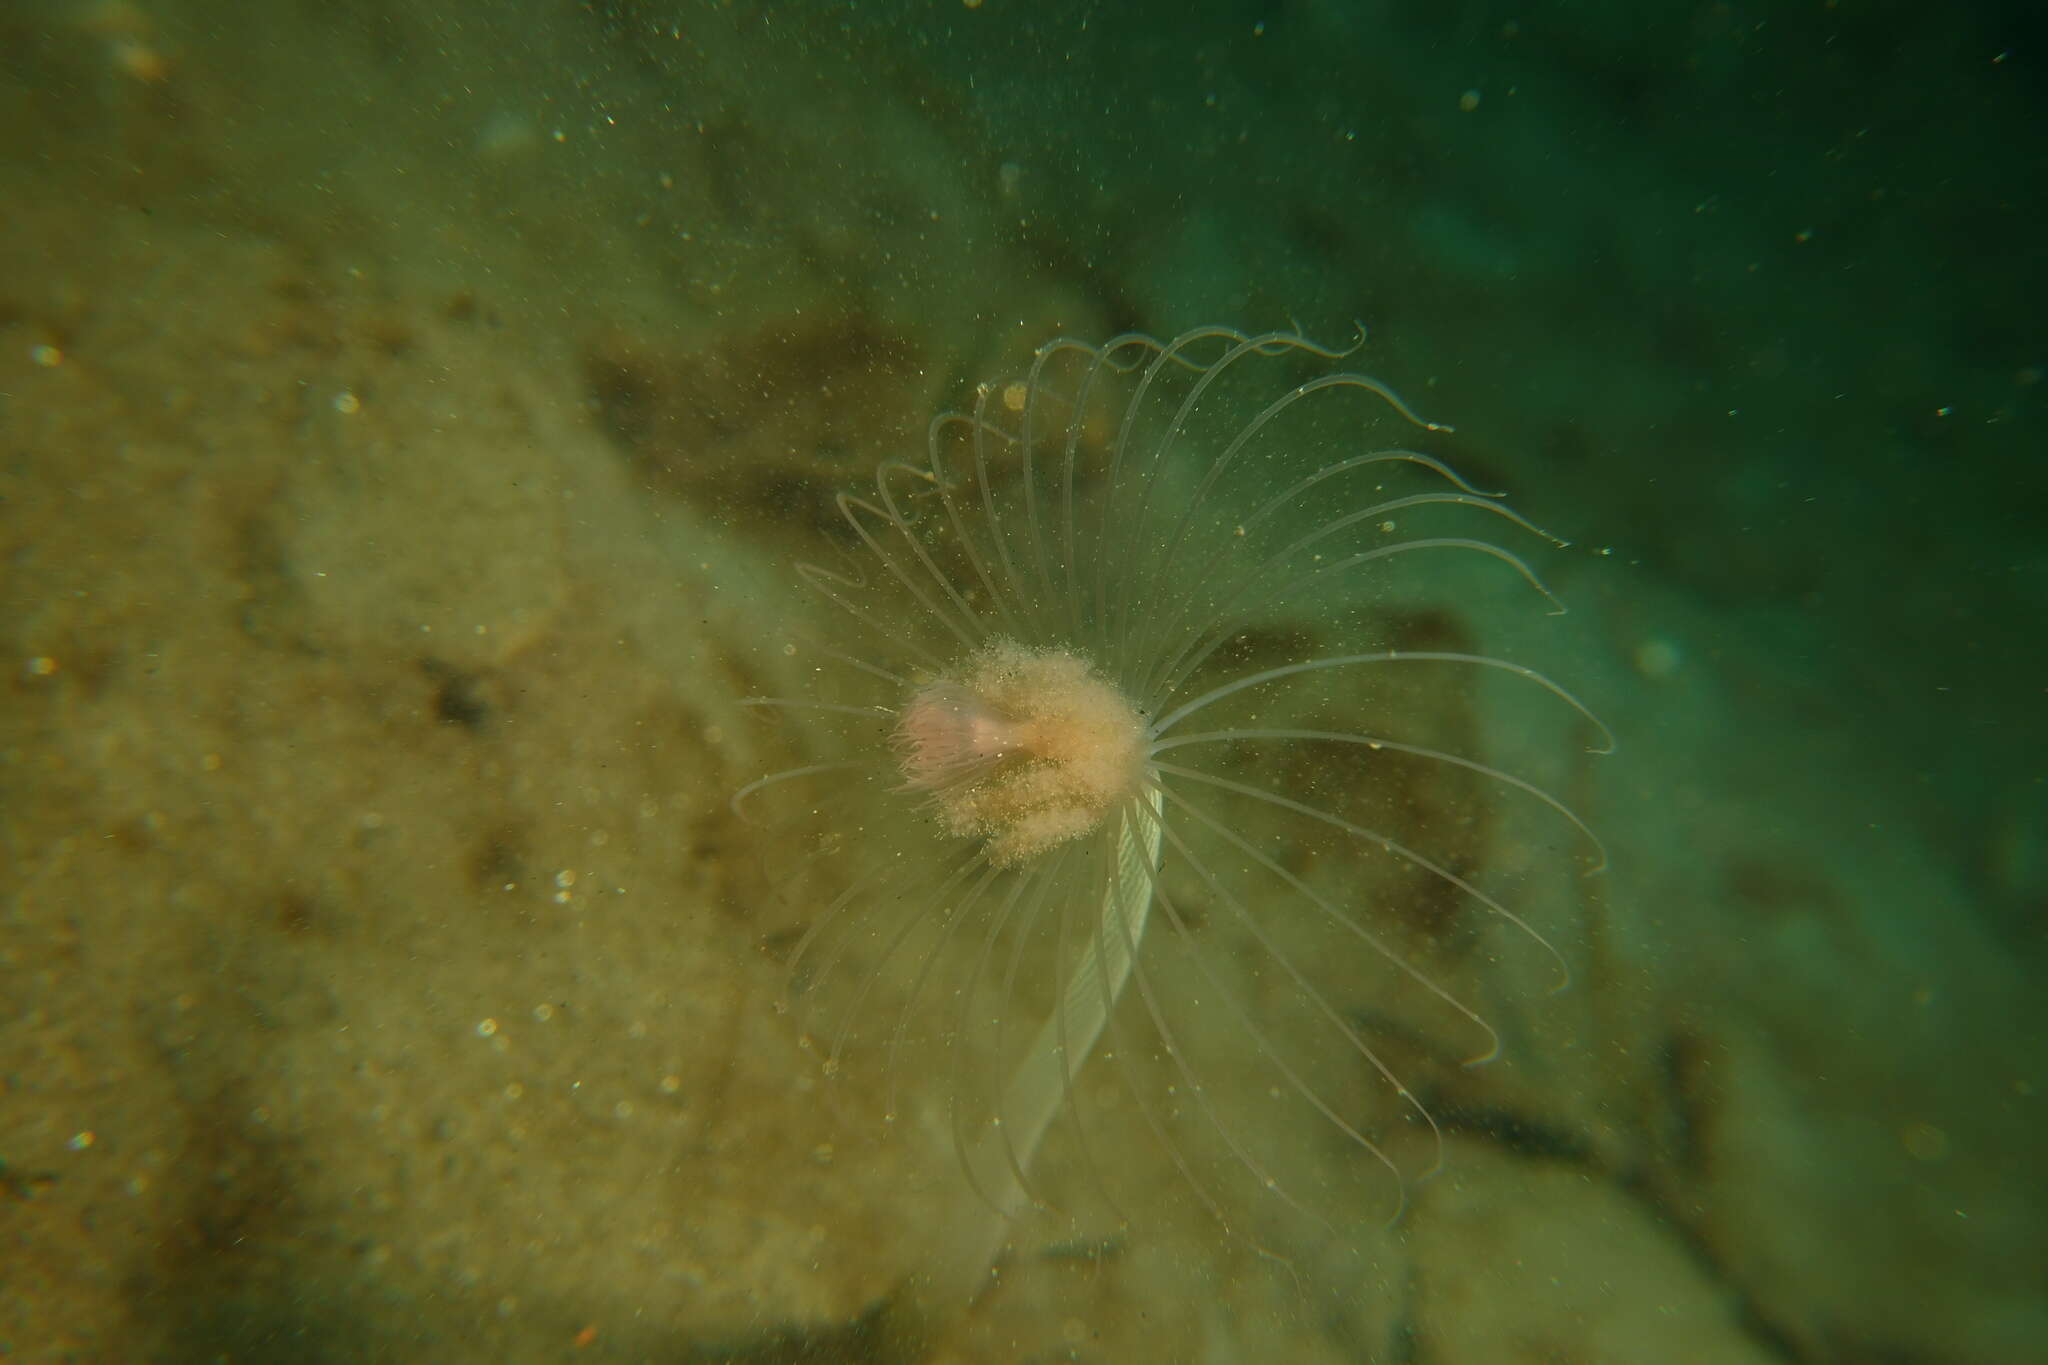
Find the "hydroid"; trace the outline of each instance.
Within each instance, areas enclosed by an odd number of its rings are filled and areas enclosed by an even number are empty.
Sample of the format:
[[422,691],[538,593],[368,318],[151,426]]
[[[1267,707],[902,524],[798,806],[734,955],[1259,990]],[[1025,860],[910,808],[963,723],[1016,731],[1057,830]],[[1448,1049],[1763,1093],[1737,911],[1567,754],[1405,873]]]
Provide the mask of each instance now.
[[791,1004],[812,1005],[828,1072],[866,1051],[885,1115],[935,1127],[990,1215],[944,1258],[968,1292],[1016,1216],[1047,1200],[1035,1164],[1054,1119],[1067,1118],[1069,1161],[1110,1200],[1137,1144],[1231,1232],[1265,1246],[1271,1210],[1339,1236],[1369,1208],[1388,1218],[1441,1158],[1442,1133],[1409,1070],[1490,1059],[1500,1037],[1477,1005],[1489,921],[1565,965],[1488,868],[1504,807],[1551,824],[1558,868],[1596,869],[1602,856],[1585,823],[1537,780],[1490,762],[1479,733],[1488,689],[1516,688],[1603,750],[1607,733],[1567,689],[1538,671],[1471,646],[1459,607],[1510,590],[1551,613],[1563,608],[1504,535],[1541,545],[1553,539],[1441,461],[1384,433],[1444,433],[1384,386],[1303,337],[1203,328],[1175,338],[1047,343],[1023,376],[979,389],[973,411],[937,419],[923,460],[884,463],[868,491],[841,495],[846,559],[799,570],[829,603],[825,632],[796,646],[815,664],[809,696],[755,699],[787,714],[816,752],[812,762],[749,783],[735,804],[776,834],[808,906],[787,959]]

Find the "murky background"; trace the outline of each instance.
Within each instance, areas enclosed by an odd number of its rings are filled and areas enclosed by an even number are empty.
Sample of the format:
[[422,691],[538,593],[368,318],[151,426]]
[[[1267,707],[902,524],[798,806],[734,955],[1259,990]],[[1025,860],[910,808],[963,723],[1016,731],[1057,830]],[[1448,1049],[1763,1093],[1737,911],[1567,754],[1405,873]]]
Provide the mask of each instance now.
[[[2048,467],[2040,462],[2042,29],[2027,7],[1877,3],[1490,5],[275,5],[0,4],[0,1318],[0,1354],[29,1361],[565,1360],[2022,1361],[2044,1340],[2041,928],[2048,905]],[[1356,1262],[1302,1285],[1193,1219],[1139,1217],[1110,1250],[1028,1244],[971,1315],[906,1331],[885,1310],[959,1209],[951,1171],[834,1100],[776,1001],[790,906],[726,796],[804,748],[736,703],[790,685],[780,631],[812,609],[788,570],[829,533],[833,495],[1048,339],[1219,322],[1344,339],[1371,328],[1360,363],[1459,430],[1438,451],[1576,545],[1541,566],[1574,613],[1552,659],[1622,740],[1565,793],[1605,837],[1614,866],[1552,920],[1587,971],[1452,1108],[1450,1166]]]

